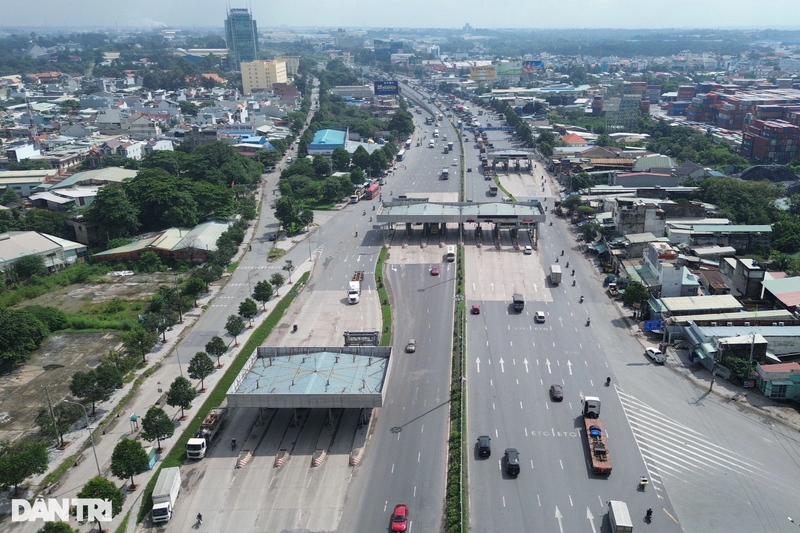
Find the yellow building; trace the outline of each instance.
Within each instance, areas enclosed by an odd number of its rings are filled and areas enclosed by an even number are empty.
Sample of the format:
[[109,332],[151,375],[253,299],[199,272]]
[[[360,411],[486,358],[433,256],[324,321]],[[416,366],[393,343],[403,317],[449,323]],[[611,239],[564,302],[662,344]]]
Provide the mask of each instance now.
[[244,94],[248,95],[257,90],[270,90],[275,83],[287,83],[286,63],[283,61],[274,61],[258,60],[251,62],[242,62],[240,65],[242,75]]

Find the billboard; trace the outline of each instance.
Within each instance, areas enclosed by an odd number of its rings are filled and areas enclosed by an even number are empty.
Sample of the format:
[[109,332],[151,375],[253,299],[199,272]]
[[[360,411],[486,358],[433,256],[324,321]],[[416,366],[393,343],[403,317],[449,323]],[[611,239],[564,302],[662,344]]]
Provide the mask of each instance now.
[[496,65],[496,72],[498,76],[518,76],[522,74],[522,63],[519,61],[502,61]]
[[473,66],[470,70],[470,81],[494,81],[496,78],[496,70],[495,66]]
[[526,73],[532,73],[538,71],[544,71],[544,65],[542,61],[524,61],[522,64],[522,71]]
[[374,92],[376,96],[393,95],[398,95],[398,80],[388,80],[386,81],[374,81]]

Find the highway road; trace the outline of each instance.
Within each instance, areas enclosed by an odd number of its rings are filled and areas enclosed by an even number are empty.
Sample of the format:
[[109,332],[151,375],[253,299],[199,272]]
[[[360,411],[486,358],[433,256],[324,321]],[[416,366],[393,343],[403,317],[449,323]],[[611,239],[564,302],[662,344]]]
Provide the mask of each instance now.
[[[800,488],[798,460],[800,440],[795,433],[698,389],[668,368],[651,364],[643,355],[643,346],[602,290],[602,274],[579,252],[564,220],[556,219],[554,225],[542,228],[540,252],[529,258],[510,257],[526,269],[533,262],[540,278],[563,249],[567,251],[558,263],[572,262],[560,287],[541,287],[520,315],[509,311],[509,301],[467,301],[482,304],[482,315],[468,317],[467,414],[467,440],[472,447],[480,434],[492,436],[492,457],[480,460],[475,450],[469,456],[470,531],[517,531],[609,531],[604,502],[612,498],[627,501],[635,525],[656,532],[796,531],[786,517],[797,513],[795,496]],[[603,403],[601,417],[607,431],[613,471],[608,478],[592,475],[580,417],[581,396],[597,395]],[[522,473],[516,480],[503,474],[501,460],[505,447],[516,447],[521,453]],[[550,384],[561,384],[566,392],[563,403],[553,403],[547,395]],[[637,490],[636,483],[641,474],[650,477],[651,485],[645,493]],[[547,316],[545,324],[535,324],[532,314],[541,309]],[[643,517],[647,506],[655,510],[652,524],[644,524]],[[576,268],[577,287],[571,286],[570,269]],[[492,274],[468,270],[467,277]],[[612,387],[604,387],[605,376],[612,377]],[[592,316],[592,326],[586,326],[586,317]],[[581,293],[587,301],[579,303]]]
[[[440,528],[443,514],[449,409],[449,386],[455,268],[453,264],[442,264],[440,276],[431,276],[425,257],[402,264],[393,264],[391,255],[400,251],[399,246],[391,249],[385,272],[387,285],[393,304],[394,327],[392,376],[387,386],[384,407],[376,412],[364,459],[354,471],[339,531],[369,532],[387,529],[394,505],[401,502],[410,505],[411,531],[435,531]],[[445,156],[439,141],[436,148],[412,147],[402,165],[388,180],[382,191],[387,201],[387,189],[397,195],[408,193],[451,193],[457,199],[458,179],[438,180]],[[414,118],[422,137],[426,128],[432,133],[435,126],[424,126],[425,112],[419,115],[411,108]],[[366,243],[383,242],[382,230],[367,233]],[[410,338],[417,339],[417,353],[405,355],[404,348]],[[445,122],[439,126],[440,133],[452,140],[455,133]]]

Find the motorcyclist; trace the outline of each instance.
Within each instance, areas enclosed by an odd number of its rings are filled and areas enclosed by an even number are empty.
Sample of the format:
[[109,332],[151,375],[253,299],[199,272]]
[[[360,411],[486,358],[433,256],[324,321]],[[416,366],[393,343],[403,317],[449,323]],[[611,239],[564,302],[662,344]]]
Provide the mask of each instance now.
[[196,518],[199,523],[202,523],[202,514],[200,513],[198,513]]
[[576,280],[573,280],[573,284],[571,285],[575,286],[576,284]]
[[561,255],[562,256],[564,256],[564,252],[565,254],[564,250],[562,250]]
[[640,480],[640,486],[645,487],[649,483],[646,477],[644,476],[642,476]]
[[572,276],[576,275],[575,274],[575,269],[572,269]]
[[611,378],[609,377],[607,377],[606,384],[609,385],[610,385],[611,382]]
[[365,216],[366,215],[366,211],[365,210],[362,212],[362,216]]
[[232,438],[231,443],[231,449],[236,448],[236,439],[234,438]]
[[584,295],[581,295],[580,300],[581,304],[584,300]]
[[591,324],[591,318],[587,318],[587,326]]
[[357,237],[358,236],[358,232],[356,231],[354,236]]
[[369,222],[372,222],[372,217],[370,217],[369,220]]
[[566,266],[566,268],[569,268],[569,261],[567,261]]
[[652,518],[653,511],[652,508],[648,508],[646,511],[646,519],[649,520]]
[[373,212],[374,211],[376,207],[374,204],[372,207]]

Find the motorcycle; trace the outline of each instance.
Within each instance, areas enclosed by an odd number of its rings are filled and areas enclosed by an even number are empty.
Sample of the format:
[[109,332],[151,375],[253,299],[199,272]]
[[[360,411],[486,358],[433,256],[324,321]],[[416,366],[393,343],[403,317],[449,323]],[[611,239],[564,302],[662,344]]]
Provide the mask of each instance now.
[[366,211],[365,210],[362,212],[362,216],[365,216],[366,215]]
[[566,266],[566,268],[569,268],[569,261],[567,261]]
[[372,217],[370,217],[369,220],[369,222],[372,222]]
[[606,386],[610,386],[611,380],[611,378],[609,377],[607,377],[606,384]]
[[572,269],[572,271],[571,275],[574,276],[575,274],[575,269]]
[[576,286],[576,280],[573,280],[573,284],[571,285]]
[[584,301],[584,297],[582,294],[580,298],[580,303],[583,303]]
[[587,318],[586,326],[590,326],[591,324],[591,319],[589,318]]
[[355,232],[355,233],[354,237],[358,237],[358,232]]
[[376,206],[373,205],[372,208],[373,212],[376,208]]
[[553,224],[553,223],[551,220],[549,224],[551,227]]
[[644,477],[642,477],[639,483],[639,488],[643,491],[645,491],[646,487],[649,483],[649,481]]
[[646,511],[646,514],[645,519],[648,523],[652,520],[652,516],[653,512],[652,508],[648,508]]
[[298,329],[298,326],[295,324],[292,329],[292,333],[296,333]]
[[236,447],[236,440],[235,438],[231,440],[231,449],[235,449]]
[[197,519],[198,527],[201,525],[202,525],[202,514],[198,513],[196,519]]

